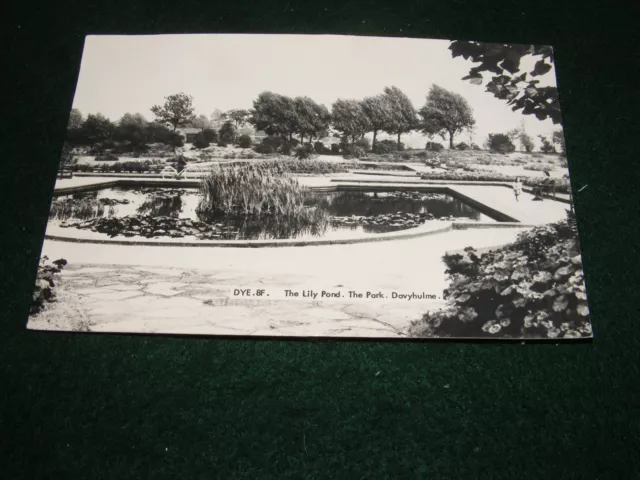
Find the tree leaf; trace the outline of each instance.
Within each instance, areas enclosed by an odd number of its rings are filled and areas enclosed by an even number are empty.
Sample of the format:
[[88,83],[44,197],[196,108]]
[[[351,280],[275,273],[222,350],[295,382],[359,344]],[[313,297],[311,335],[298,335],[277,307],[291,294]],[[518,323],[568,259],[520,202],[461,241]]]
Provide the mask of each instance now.
[[543,75],[547,73],[551,70],[551,65],[546,63],[544,60],[540,60],[534,65],[534,69],[530,72],[532,76],[538,76]]

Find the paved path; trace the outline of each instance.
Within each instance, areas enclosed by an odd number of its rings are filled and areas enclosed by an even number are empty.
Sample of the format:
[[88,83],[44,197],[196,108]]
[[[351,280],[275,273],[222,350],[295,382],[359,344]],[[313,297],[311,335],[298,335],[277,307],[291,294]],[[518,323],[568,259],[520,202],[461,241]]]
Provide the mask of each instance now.
[[533,201],[534,196],[529,193],[523,192],[520,196],[519,201],[516,201],[512,190],[504,187],[464,185],[455,185],[449,187],[479,202],[491,207],[512,217],[525,224],[531,225],[548,223],[558,221],[566,217],[566,211],[570,205],[548,199],[541,201]]
[[372,336],[395,337],[403,336],[411,321],[419,318],[427,309],[436,308],[442,303],[400,300],[376,301],[342,301],[315,303],[297,300],[257,301],[228,300],[230,287],[301,290],[310,288],[318,291],[338,288],[362,291],[383,289],[402,293],[425,292],[440,296],[446,285],[445,267],[440,258],[446,250],[458,250],[470,245],[478,248],[501,245],[513,241],[520,229],[488,229],[480,231],[456,230],[428,237],[369,244],[329,246],[269,248],[258,249],[112,246],[45,241],[42,253],[52,259],[64,258],[70,261],[59,282],[59,300],[44,313],[30,320],[29,327],[35,329],[235,335],[333,336],[366,337]]

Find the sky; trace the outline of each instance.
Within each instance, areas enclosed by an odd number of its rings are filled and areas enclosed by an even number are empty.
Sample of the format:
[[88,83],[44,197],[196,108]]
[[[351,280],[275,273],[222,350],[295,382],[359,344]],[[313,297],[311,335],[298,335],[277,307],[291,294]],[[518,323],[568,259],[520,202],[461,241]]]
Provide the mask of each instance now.
[[[115,122],[125,113],[139,113],[152,120],[151,106],[163,103],[166,96],[180,92],[192,95],[196,113],[211,116],[214,110],[249,109],[259,93],[267,90],[290,96],[307,96],[328,107],[337,99],[359,99],[381,93],[385,86],[396,86],[406,93],[418,110],[424,104],[431,85],[436,84],[462,95],[473,108],[476,124],[473,141],[481,146],[489,133],[503,133],[520,126],[523,119],[527,133],[533,137],[550,134],[556,128],[550,120],[540,121],[534,117],[511,111],[506,102],[495,98],[484,87],[461,80],[473,65],[470,61],[451,57],[448,40],[322,35],[263,35],[194,34],[188,35],[116,36],[87,36],[73,106],[86,115],[90,113],[101,113]],[[403,141],[415,148],[423,148],[427,137],[416,133],[403,136]],[[541,79],[541,85],[555,85],[555,73],[553,69]],[[469,142],[469,134],[463,133],[455,140]],[[533,65],[534,59],[523,59],[523,66]]]

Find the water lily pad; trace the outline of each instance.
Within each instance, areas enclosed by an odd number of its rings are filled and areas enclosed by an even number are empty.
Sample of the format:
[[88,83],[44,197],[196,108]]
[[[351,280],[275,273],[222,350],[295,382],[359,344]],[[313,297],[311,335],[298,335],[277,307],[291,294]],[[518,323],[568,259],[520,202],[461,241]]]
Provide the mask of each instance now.
[[559,295],[555,300],[552,307],[554,311],[559,312],[563,311],[564,310],[568,307],[568,302],[569,304],[567,297],[564,295]]

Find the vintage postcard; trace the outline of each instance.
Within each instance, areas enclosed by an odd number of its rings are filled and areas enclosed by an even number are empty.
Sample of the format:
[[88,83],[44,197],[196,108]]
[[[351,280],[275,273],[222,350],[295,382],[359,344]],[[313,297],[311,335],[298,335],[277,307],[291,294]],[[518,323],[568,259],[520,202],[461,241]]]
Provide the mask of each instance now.
[[580,339],[592,336],[554,68],[554,50],[549,46],[421,39],[317,35],[211,35],[87,36],[39,266],[28,328],[42,330],[275,337],[444,338],[475,339]]

